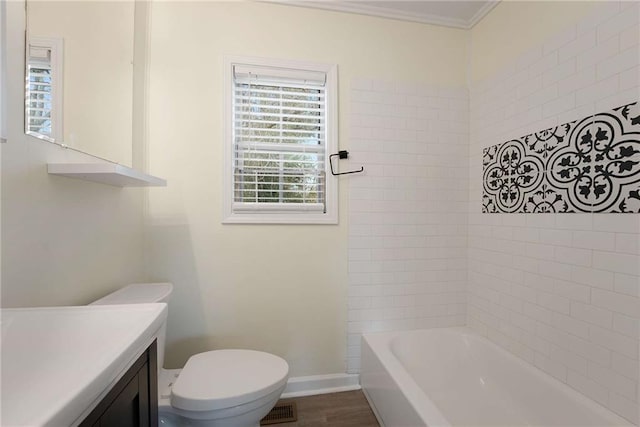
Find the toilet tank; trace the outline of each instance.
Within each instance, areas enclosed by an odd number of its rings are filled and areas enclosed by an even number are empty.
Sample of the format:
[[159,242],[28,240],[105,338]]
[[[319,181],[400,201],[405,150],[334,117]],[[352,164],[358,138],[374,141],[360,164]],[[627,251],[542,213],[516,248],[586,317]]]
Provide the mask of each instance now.
[[[115,291],[89,304],[90,305],[113,305],[124,304],[147,303],[168,303],[174,286],[170,283],[140,283],[138,284],[131,284]],[[166,333],[166,320],[158,332],[157,343],[158,365],[159,372],[163,368]]]

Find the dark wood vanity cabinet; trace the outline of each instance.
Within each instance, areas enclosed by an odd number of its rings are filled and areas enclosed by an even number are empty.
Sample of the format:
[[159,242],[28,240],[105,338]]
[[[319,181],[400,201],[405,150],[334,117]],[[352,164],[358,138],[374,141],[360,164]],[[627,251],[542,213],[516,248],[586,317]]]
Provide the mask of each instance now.
[[81,423],[79,427],[154,427],[158,425],[158,401],[157,378],[157,344],[155,340],[147,349],[134,363],[97,406]]

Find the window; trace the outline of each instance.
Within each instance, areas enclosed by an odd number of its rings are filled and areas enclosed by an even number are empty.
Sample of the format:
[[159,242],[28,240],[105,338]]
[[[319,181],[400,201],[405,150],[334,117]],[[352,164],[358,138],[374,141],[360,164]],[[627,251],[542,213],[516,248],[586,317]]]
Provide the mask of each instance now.
[[29,40],[28,49],[28,55],[26,75],[26,88],[25,123],[26,133],[36,137],[52,141],[62,141],[62,104],[61,100],[62,88],[62,39],[33,37]]
[[336,151],[336,119],[337,115],[336,84],[336,66],[242,58],[238,59],[227,58],[225,62],[227,93],[225,180],[226,188],[224,223],[337,223],[337,186],[334,178],[327,171],[329,154]]

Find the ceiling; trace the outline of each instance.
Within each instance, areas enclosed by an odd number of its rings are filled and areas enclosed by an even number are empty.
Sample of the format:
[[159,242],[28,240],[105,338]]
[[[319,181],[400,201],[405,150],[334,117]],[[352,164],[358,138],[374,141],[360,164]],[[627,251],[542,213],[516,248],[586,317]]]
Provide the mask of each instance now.
[[500,0],[477,0],[473,1],[463,0],[450,0],[442,1],[420,0],[407,1],[401,0],[374,1],[362,0],[347,1],[333,0],[275,0],[276,2],[305,7],[317,8],[384,17],[388,18],[468,29],[472,27],[484,17]]

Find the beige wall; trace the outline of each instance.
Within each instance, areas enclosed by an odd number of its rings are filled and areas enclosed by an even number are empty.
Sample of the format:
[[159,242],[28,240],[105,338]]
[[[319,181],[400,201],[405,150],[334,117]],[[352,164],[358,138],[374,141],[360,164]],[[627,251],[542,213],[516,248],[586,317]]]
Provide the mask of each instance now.
[[64,43],[63,142],[74,148],[127,165],[132,165],[132,123],[134,32],[134,1],[45,1],[28,1],[28,23],[30,36],[62,38]]
[[24,135],[23,127],[24,49],[24,1],[6,2],[6,22],[1,22],[2,38],[7,47],[7,78],[6,93],[8,142],[2,145],[2,213],[2,294],[2,307],[46,306],[84,304],[125,284],[142,279],[142,189],[125,189],[48,175],[46,169],[47,162],[71,162],[96,161],[96,159]]
[[471,82],[475,82],[488,77],[497,71],[502,69],[524,52],[540,43],[548,37],[559,32],[585,17],[599,2],[595,1],[529,1],[503,0],[486,16],[470,30],[471,45],[469,59],[469,73]]
[[466,35],[464,31],[362,16],[260,3],[199,2],[195,3],[156,2],[152,9],[150,104],[150,167],[171,183],[167,190],[150,190],[147,235],[147,271],[152,278],[172,281],[177,286],[169,317],[167,366],[180,366],[193,352],[220,347],[258,348],[287,358],[294,376],[345,372],[347,281],[347,178],[340,180],[340,225],[332,226],[222,225],[223,109],[223,55],[249,55],[339,64],[340,149],[349,149],[349,87],[352,77],[458,86],[466,82]]

